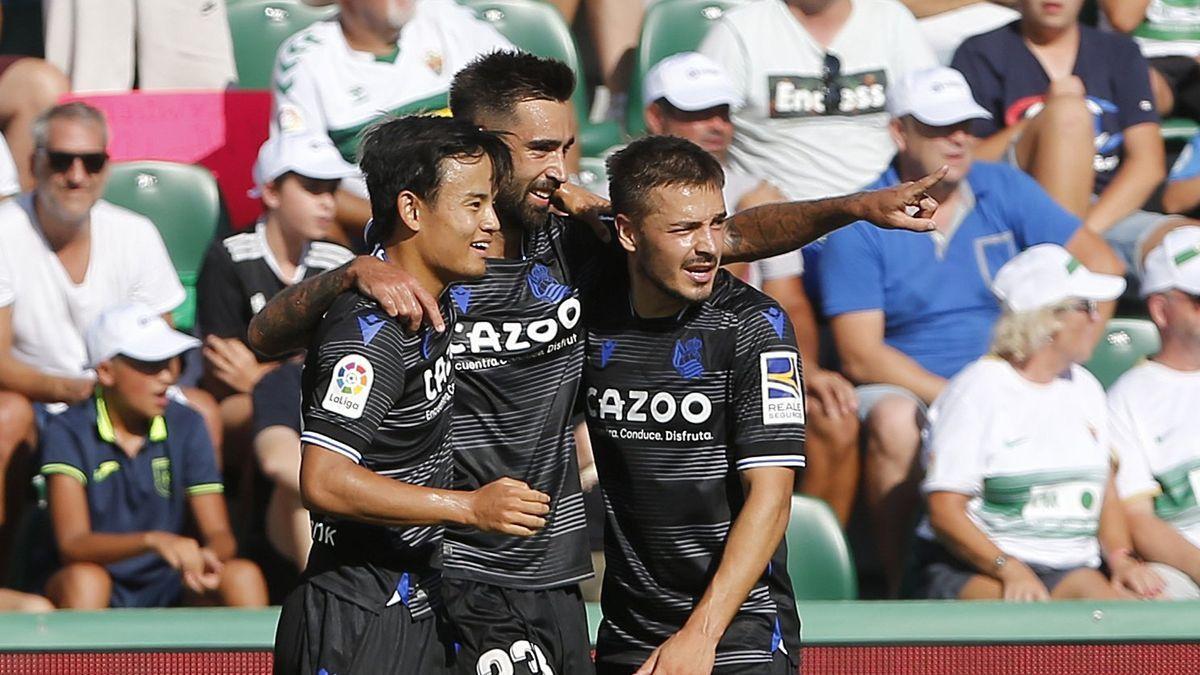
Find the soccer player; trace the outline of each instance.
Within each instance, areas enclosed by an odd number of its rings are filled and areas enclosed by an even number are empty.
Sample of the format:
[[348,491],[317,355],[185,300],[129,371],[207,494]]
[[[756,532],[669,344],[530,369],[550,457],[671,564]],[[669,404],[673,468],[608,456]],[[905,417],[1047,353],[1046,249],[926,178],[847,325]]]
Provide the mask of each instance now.
[[[392,672],[434,674],[446,669],[453,654],[442,622],[435,619],[442,524],[454,523],[526,537],[544,525],[548,497],[509,478],[472,491],[451,491],[450,411],[455,387],[449,334],[407,333],[372,300],[351,291],[338,296],[320,323],[304,369],[301,495],[312,514],[313,545],[303,583],[285,600],[276,639],[276,673],[361,672],[385,665]],[[367,132],[360,161],[373,200],[375,257],[407,269],[430,295],[442,295],[449,284],[483,274],[485,253],[497,229],[492,197],[510,169],[508,151],[496,136],[452,119],[412,117],[384,121]],[[451,293],[444,294],[443,310],[452,318]]]
[[[486,277],[456,286],[450,294],[458,317],[445,322],[433,297],[403,272],[366,257],[281,292],[251,321],[250,344],[266,354],[295,349],[339,293],[355,288],[378,299],[385,313],[403,316],[414,330],[426,315],[435,328],[449,324],[458,381],[455,414],[456,452],[467,486],[509,475],[551,496],[551,511],[545,529],[529,539],[449,531],[444,549],[450,615],[459,632],[459,662],[467,672],[584,673],[591,671],[590,640],[578,582],[591,575],[571,415],[582,372],[583,350],[580,292],[597,278],[599,242],[590,229],[549,212],[548,199],[566,178],[565,155],[575,139],[568,101],[575,77],[565,64],[521,53],[499,52],[478,59],[457,75],[450,94],[455,117],[503,133],[513,153],[515,172],[496,200],[501,226],[492,249],[504,258],[489,262]],[[745,261],[792,250],[860,216],[893,227],[924,230],[935,203],[923,194],[936,175],[897,188],[818,201],[761,206],[737,215],[726,228],[724,255]],[[908,206],[922,209],[915,217],[906,213]]]
[[607,511],[606,572],[602,594],[604,616],[597,641],[597,668],[599,673],[790,673],[798,668],[799,624],[783,544],[796,468],[804,467],[805,408],[800,359],[791,322],[775,301],[719,268],[724,227],[723,173],[717,160],[688,140],[651,136],[633,143],[609,159],[609,174],[620,247],[627,252],[627,269],[617,268],[589,308],[585,370],[585,408]]

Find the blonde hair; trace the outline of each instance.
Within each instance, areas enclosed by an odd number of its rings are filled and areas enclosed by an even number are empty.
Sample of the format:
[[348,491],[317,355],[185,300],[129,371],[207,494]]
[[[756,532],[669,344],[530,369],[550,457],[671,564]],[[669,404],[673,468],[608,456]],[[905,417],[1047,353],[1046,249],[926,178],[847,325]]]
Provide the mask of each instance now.
[[1062,327],[1061,312],[1070,309],[1074,304],[1074,300],[1064,300],[1047,307],[1025,312],[1016,312],[1006,309],[994,327],[990,353],[1013,363],[1022,363],[1028,360],[1036,351],[1050,342]]

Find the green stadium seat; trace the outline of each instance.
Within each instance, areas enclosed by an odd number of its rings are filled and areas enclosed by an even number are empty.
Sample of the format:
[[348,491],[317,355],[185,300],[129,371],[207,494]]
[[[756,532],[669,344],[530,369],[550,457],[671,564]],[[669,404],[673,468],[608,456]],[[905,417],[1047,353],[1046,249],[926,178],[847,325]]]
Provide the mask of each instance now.
[[173,319],[177,328],[188,332],[194,327],[196,307],[196,282],[205,253],[217,230],[221,212],[219,192],[214,177],[203,167],[159,161],[141,161],[115,164],[111,168],[104,198],[111,202],[146,216],[153,222],[162,236],[173,264],[187,293],[185,302],[173,312]]
[[580,128],[579,141],[584,155],[596,155],[608,148],[621,142],[619,126],[612,124],[591,125],[586,119],[589,109],[580,57],[569,27],[560,13],[552,4],[538,0],[462,0],[462,4],[473,10],[479,18],[490,23],[516,46],[532,54],[565,62],[576,74],[577,80],[572,97]]
[[791,515],[787,531],[788,557],[788,571],[797,600],[853,600],[857,598],[858,590],[854,565],[848,545],[836,517],[826,503],[820,500],[795,494],[792,499]]
[[1101,339],[1086,367],[1100,382],[1106,390],[1127,370],[1139,360],[1157,352],[1161,348],[1160,338],[1155,325],[1150,320],[1130,318],[1114,318],[1108,322],[1106,333]]
[[645,133],[643,114],[644,104],[641,100],[642,83],[646,74],[658,61],[677,53],[696,50],[703,40],[713,22],[719,19],[727,9],[743,4],[747,0],[660,0],[645,12],[628,99],[626,115],[626,130],[635,136]]
[[337,6],[313,7],[296,0],[238,0],[228,4],[227,10],[240,89],[269,89],[277,51],[280,45],[291,35],[316,21],[334,15]]
[[1161,131],[1164,141],[1168,143],[1175,143],[1181,145],[1186,143],[1198,132],[1200,132],[1200,124],[1190,119],[1184,118],[1167,118],[1162,120],[1161,125]]
[[580,160],[578,176],[578,185],[594,193],[608,194],[608,183],[605,159],[597,157],[585,157]]

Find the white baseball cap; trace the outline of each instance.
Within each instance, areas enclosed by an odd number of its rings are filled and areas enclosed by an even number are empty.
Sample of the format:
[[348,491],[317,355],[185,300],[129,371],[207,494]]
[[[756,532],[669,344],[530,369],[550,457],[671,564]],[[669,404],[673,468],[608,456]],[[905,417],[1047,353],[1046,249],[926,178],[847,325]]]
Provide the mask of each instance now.
[[1164,237],[1163,241],[1146,256],[1144,263],[1140,293],[1144,297],[1174,288],[1190,294],[1200,295],[1200,226],[1183,226],[1172,230]]
[[90,363],[93,367],[118,355],[123,355],[139,361],[154,362],[171,358],[200,345],[200,340],[171,328],[161,315],[142,303],[129,303],[112,307],[104,311],[88,329],[85,340]]
[[288,172],[293,172],[309,178],[320,179],[341,179],[355,175],[357,171],[355,166],[345,161],[328,136],[312,132],[286,132],[270,138],[261,145],[253,170],[254,189],[249,192],[252,197],[259,197],[263,187]]
[[960,72],[952,68],[940,66],[907,73],[901,76],[895,85],[890,88],[887,94],[887,104],[890,114],[897,118],[909,115],[928,125],[938,127],[948,126],[972,119],[991,119],[992,115],[975,101],[968,83]]
[[643,86],[643,103],[647,106],[664,97],[675,108],[686,111],[699,111],[726,104],[733,108],[743,106],[743,100],[723,67],[708,57],[695,52],[686,52],[673,55],[659,62],[647,73]]
[[1025,250],[1003,265],[994,278],[991,290],[1011,312],[1029,312],[1051,306],[1070,298],[1100,301],[1114,300],[1125,290],[1126,282],[1122,277],[1091,272],[1062,247],[1054,244],[1039,244]]

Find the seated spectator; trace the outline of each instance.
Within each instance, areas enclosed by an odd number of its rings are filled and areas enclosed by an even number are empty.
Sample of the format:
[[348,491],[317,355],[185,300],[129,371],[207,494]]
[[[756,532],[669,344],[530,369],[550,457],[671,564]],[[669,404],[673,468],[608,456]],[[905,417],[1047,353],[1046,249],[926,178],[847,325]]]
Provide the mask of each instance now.
[[206,0],[52,0],[45,3],[45,51],[47,59],[70,77],[72,90],[90,92],[123,92],[136,87],[147,90],[222,89],[238,80],[225,3]]
[[933,66],[936,58],[921,37],[911,13],[892,0],[763,0],[732,8],[712,27],[699,51],[725,67],[746,105],[731,114],[736,133],[730,152],[730,164],[753,174],[770,177],[789,199],[811,199],[852,192],[872,181],[883,171],[896,148],[888,134],[887,102],[894,82],[904,73]]
[[[838,372],[821,369],[818,363],[818,332],[814,313],[802,280],[803,256],[797,251],[749,264],[749,281],[777,300],[793,321],[804,364],[808,414],[806,445],[807,464],[801,484],[803,493],[827,500],[844,526],[853,506],[858,477],[858,420],[854,413],[856,400],[852,386]],[[649,132],[677,136],[692,141],[716,157],[725,169],[724,199],[730,214],[761,204],[786,200],[776,187],[766,180],[727,165],[727,154],[734,135],[729,113],[743,103],[721,66],[701,54],[688,52],[665,58],[649,71],[644,82],[645,120]]]
[[956,53],[952,65],[964,74],[978,102],[991,116],[976,121],[972,131],[981,138],[979,157],[1013,163],[1033,175],[1060,204],[1082,218],[1087,228],[1105,237],[1133,272],[1145,254],[1170,229],[1187,221],[1140,209],[1165,177],[1164,146],[1149,84],[1148,66],[1131,39],[1079,24],[1078,16],[1082,0],[1054,4],[1020,0],[1022,18],[996,30],[967,39]]
[[[478,55],[513,46],[489,24],[476,18],[470,10],[450,0],[338,0],[338,16],[312,25],[290,37],[279,49],[273,83],[273,110],[270,135],[305,130],[328,135],[347,161],[355,161],[360,132],[383,114],[399,114],[446,109],[449,85],[454,74]],[[358,237],[371,215],[364,181],[358,176],[346,182],[338,193],[338,220],[351,240]]]
[[[951,380],[930,411],[928,429],[928,473],[922,488],[928,499],[928,523],[941,545],[933,543],[929,528],[921,528],[924,545],[921,596],[939,599],[982,599],[1018,601],[1057,599],[1109,599],[1159,596],[1163,582],[1133,555],[1114,485],[1104,390],[1080,364],[1089,358],[1104,325],[1096,303],[1116,299],[1126,287],[1122,277],[1093,273],[1059,246],[1044,243],[1019,254],[1000,269],[993,286],[1006,311],[997,323],[991,354],[972,363]],[[1111,575],[1111,582],[1099,569],[1102,559]]]
[[1160,245],[1147,255],[1141,292],[1162,339],[1162,349],[1150,359],[1138,363],[1113,384],[1108,395],[1113,447],[1119,462],[1115,483],[1124,505],[1136,551],[1153,566],[1167,584],[1166,596],[1178,599],[1200,599],[1200,509],[1196,496],[1200,449],[1195,440],[1200,420],[1195,413],[1200,407],[1200,227],[1184,227],[1171,231]]
[[[159,233],[148,219],[100,199],[107,179],[106,126],[102,112],[79,102],[55,106],[42,115],[34,127],[35,147],[33,162],[37,183],[34,191],[0,203],[0,476],[10,475],[5,469],[19,446],[32,447],[49,411],[86,400],[92,393],[95,378],[89,370],[83,334],[89,324],[107,307],[130,301],[141,302],[166,315],[186,298]],[[188,401],[216,419],[214,401],[201,391],[187,390]],[[11,524],[10,512],[20,494],[6,493],[0,496],[0,524]],[[11,485],[27,486],[28,477],[14,470]],[[210,433],[220,435],[220,423],[210,424]]]
[[354,255],[344,247],[321,241],[336,227],[334,195],[342,178],[357,173],[355,168],[344,161],[325,135],[292,133],[276,136],[263,143],[254,171],[255,181],[266,211],[251,231],[232,235],[211,245],[200,273],[197,294],[199,327],[204,339],[205,387],[219,399],[227,438],[251,436],[259,469],[274,486],[267,507],[266,536],[274,549],[298,568],[303,568],[311,541],[307,511],[301,506],[299,491],[300,441],[300,364],[294,360],[259,360],[246,344],[247,328],[253,315],[283,288],[349,261]]
[[1017,0],[901,0],[917,19],[921,32],[942,65],[949,65],[955,50],[966,38],[989,31],[1014,20],[1020,16],[1013,8]]
[[[46,581],[46,592],[57,607],[79,609],[114,607],[165,607],[177,604],[186,596],[189,601],[209,600],[232,606],[266,606],[266,585],[256,565],[236,558],[236,544],[224,503],[222,479],[214,462],[214,450],[199,414],[168,397],[180,371],[180,354],[198,345],[199,340],[175,331],[150,307],[134,303],[107,308],[87,332],[87,350],[98,381],[96,393],[53,418],[44,432],[42,473],[47,476],[49,507],[57,553],[63,566]],[[200,534],[199,541],[187,535],[185,528],[189,512]]]
[[1157,109],[1162,116],[1174,115],[1200,120],[1200,44],[1200,9],[1193,3],[1180,3],[1161,0],[1099,0],[1099,6],[1106,23],[1115,30],[1124,33],[1131,33],[1151,67],[1150,78]]
[[996,270],[1020,251],[1040,243],[1061,244],[1094,269],[1119,273],[1123,269],[1108,245],[1057,204],[1029,177],[1011,166],[973,161],[970,121],[989,114],[977,105],[960,73],[941,67],[912,74],[893,85],[891,131],[900,150],[892,165],[874,186],[880,187],[917,179],[942,166],[949,167],[945,177],[928,191],[941,204],[933,217],[938,230],[923,234],[879,230],[862,221],[830,234],[817,259],[820,293],[845,373],[860,386],[858,412],[863,424],[865,448],[863,489],[879,555],[892,594],[898,590],[918,497],[920,431],[927,406],[941,393],[948,379],[986,352],[990,333],[1000,311],[989,288]]

